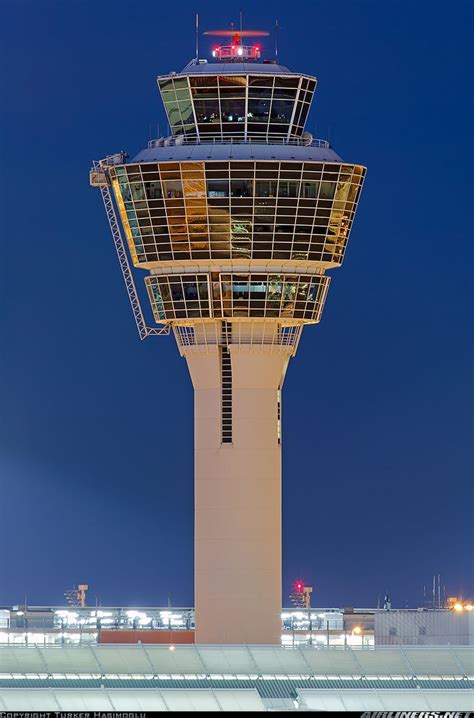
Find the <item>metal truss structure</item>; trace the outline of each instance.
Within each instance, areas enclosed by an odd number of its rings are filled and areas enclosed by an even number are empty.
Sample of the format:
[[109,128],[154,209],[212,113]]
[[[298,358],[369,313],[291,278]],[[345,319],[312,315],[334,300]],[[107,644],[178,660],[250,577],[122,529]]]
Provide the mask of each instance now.
[[104,205],[119,263],[140,339],[143,340],[150,336],[170,335],[170,326],[154,327],[147,326],[133,277],[119,225],[117,221],[114,204],[110,190],[110,182],[108,176],[107,165],[115,164],[114,157],[123,162],[124,152],[94,163],[90,173],[90,185],[99,187]]

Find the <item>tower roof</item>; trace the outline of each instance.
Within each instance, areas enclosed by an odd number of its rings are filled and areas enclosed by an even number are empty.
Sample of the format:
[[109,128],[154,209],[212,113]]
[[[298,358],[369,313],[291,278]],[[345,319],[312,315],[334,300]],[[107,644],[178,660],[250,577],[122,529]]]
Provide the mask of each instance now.
[[[300,77],[301,73],[296,73],[290,70],[286,67],[272,62],[264,62],[260,63],[250,62],[209,62],[197,63],[192,59],[180,73],[170,73],[173,75],[177,74],[182,75],[197,75],[254,74],[259,75],[263,74],[272,75],[296,75]],[[306,73],[302,73],[306,76],[309,77]]]
[[332,162],[342,162],[342,160],[331,148],[300,145],[278,144],[260,144],[256,142],[252,143],[232,144],[218,143],[186,144],[154,147],[142,150],[130,162],[179,161],[190,160],[194,161],[257,160],[295,161]]

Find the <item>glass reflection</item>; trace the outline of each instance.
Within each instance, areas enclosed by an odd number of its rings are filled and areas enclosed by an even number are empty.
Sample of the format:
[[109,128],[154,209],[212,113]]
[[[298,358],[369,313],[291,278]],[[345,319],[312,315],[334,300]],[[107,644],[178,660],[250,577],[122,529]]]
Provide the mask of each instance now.
[[113,188],[135,264],[151,264],[161,261],[216,258],[301,259],[339,264],[342,260],[349,235],[364,173],[362,167],[336,164],[285,162],[201,162],[131,164],[114,170]]
[[[279,317],[309,321],[319,321],[330,279],[326,276],[246,274],[213,274],[211,275],[186,275],[152,276],[146,278],[145,282],[153,309],[156,321],[169,321],[194,318],[230,317],[274,319]],[[209,287],[212,287],[212,310],[209,301]]]
[[[202,77],[183,77],[160,79],[159,84],[169,123],[173,134],[198,135],[213,137],[226,135],[272,137],[301,136],[315,87],[315,82],[301,77],[301,89],[299,89],[300,77],[223,75],[218,77],[211,75]],[[293,126],[289,127],[293,116]]]

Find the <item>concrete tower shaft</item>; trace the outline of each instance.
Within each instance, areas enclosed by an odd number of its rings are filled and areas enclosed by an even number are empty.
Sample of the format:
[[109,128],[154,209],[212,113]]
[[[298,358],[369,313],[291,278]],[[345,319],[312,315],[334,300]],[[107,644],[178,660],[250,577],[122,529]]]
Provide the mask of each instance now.
[[[173,136],[154,140],[130,162],[122,155],[97,164],[92,182],[101,186],[112,229],[116,236],[110,188],[113,194],[134,267],[146,270],[145,284],[157,326],[173,329],[181,355],[186,359],[194,388],[195,422],[195,582],[196,638],[197,643],[280,643],[281,619],[281,393],[288,362],[296,351],[303,326],[320,322],[330,280],[325,271],[341,265],[365,175],[365,167],[343,162],[325,140],[314,140],[304,129],[317,80],[272,63],[236,62],[210,64],[194,61],[181,72],[157,78]],[[123,273],[136,318],[137,302]],[[117,249],[123,267],[123,252]]]
[[[195,399],[195,571],[196,643],[279,643],[281,631],[281,481],[280,393],[292,348],[230,344],[230,338],[221,346],[210,346],[204,351],[195,351],[189,347],[183,349],[193,382]],[[231,324],[223,325],[224,334],[231,331]]]

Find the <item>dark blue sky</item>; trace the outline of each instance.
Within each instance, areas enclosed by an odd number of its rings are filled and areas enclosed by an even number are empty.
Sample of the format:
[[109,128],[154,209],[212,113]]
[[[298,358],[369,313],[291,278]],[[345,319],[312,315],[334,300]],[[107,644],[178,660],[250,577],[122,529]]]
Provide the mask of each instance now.
[[[319,84],[308,127],[318,137],[328,137],[344,160],[368,165],[368,174],[343,268],[334,273],[323,322],[305,330],[297,356],[290,364],[283,395],[284,467],[284,597],[297,576],[313,585],[315,605],[371,606],[388,589],[396,606],[417,605],[434,572],[440,572],[450,594],[472,595],[471,309],[472,175],[472,35],[472,2],[307,0],[295,7],[286,2],[243,6],[245,25],[270,29],[277,15],[281,28],[280,59],[292,69],[317,75]],[[0,418],[0,602],[61,603],[63,591],[75,582],[89,582],[91,603],[161,605],[171,596],[174,606],[193,602],[193,438],[192,385],[172,338],[138,340],[99,194],[88,186],[89,162],[124,148],[132,155],[146,145],[150,126],[163,121],[155,75],[181,69],[194,54],[194,3],[92,1],[2,0],[1,44],[3,48],[0,192],[2,255],[1,281]],[[202,30],[238,21],[239,5],[200,1]]]

